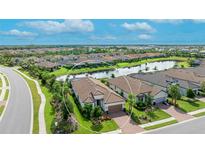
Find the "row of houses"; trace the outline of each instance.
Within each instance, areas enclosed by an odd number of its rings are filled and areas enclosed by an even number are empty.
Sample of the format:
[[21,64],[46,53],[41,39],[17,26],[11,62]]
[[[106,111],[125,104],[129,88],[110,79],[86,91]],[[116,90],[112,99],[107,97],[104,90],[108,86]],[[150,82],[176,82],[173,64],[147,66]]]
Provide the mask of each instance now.
[[136,100],[145,101],[146,95],[151,95],[153,99],[152,103],[156,104],[168,101],[167,100],[168,94],[168,86],[172,84],[178,84],[180,88],[181,95],[186,95],[187,89],[192,89],[197,95],[199,91],[201,83],[205,78],[205,67],[195,67],[197,68],[181,69],[170,69],[165,71],[161,71],[152,73],[141,73],[133,74],[126,76],[122,76],[114,78],[108,80],[108,86],[105,85],[98,80],[93,78],[88,77],[76,79],[71,80],[73,90],[82,107],[86,103],[90,103],[94,106],[96,105],[101,106],[104,111],[108,113],[118,112],[124,109],[124,105],[126,100],[129,94],[133,94],[136,98]]

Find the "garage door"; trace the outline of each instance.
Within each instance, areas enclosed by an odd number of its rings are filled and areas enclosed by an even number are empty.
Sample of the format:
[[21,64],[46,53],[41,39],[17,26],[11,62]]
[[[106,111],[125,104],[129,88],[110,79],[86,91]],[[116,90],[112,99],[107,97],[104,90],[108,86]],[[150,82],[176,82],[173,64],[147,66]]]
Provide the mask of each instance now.
[[166,98],[164,97],[160,97],[162,98],[158,98],[153,101],[153,102],[157,103],[155,104],[161,103],[166,101]]
[[118,104],[120,105],[108,106],[108,111],[109,113],[118,112],[122,110],[122,104]]

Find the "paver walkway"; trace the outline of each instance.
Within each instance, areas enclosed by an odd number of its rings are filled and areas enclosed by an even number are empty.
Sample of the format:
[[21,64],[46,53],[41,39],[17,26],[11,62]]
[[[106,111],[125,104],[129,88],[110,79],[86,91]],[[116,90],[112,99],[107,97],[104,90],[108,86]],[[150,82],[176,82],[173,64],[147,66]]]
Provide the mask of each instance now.
[[113,120],[117,123],[121,130],[121,133],[124,134],[130,134],[139,133],[144,131],[144,129],[137,125],[136,124],[125,112],[117,112],[119,113],[114,113],[110,115]]
[[178,122],[186,120],[193,118],[193,116],[192,116],[188,114],[187,114],[179,109],[173,106],[161,104],[157,106],[162,109],[164,111],[169,114],[177,120]]

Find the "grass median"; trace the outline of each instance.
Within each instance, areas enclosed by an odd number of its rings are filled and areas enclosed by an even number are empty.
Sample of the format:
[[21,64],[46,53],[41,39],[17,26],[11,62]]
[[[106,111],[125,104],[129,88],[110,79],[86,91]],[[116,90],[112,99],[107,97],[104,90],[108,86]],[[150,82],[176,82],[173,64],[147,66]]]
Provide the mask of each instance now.
[[166,126],[177,123],[177,120],[174,120],[160,124],[155,125],[146,127],[143,129],[147,130],[150,130],[155,129]]

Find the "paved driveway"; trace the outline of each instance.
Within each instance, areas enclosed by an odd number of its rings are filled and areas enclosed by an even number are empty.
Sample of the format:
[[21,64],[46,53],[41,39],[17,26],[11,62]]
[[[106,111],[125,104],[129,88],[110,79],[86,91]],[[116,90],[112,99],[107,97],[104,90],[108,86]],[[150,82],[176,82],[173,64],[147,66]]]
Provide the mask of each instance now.
[[179,109],[173,106],[161,104],[160,103],[159,108],[160,108],[164,111],[169,114],[177,120],[178,122],[186,120],[193,118],[194,117],[185,113]]
[[122,131],[123,134],[132,134],[142,132],[145,130],[137,125],[136,124],[125,112],[117,112],[119,113],[114,113],[110,115],[112,118],[118,125]]

